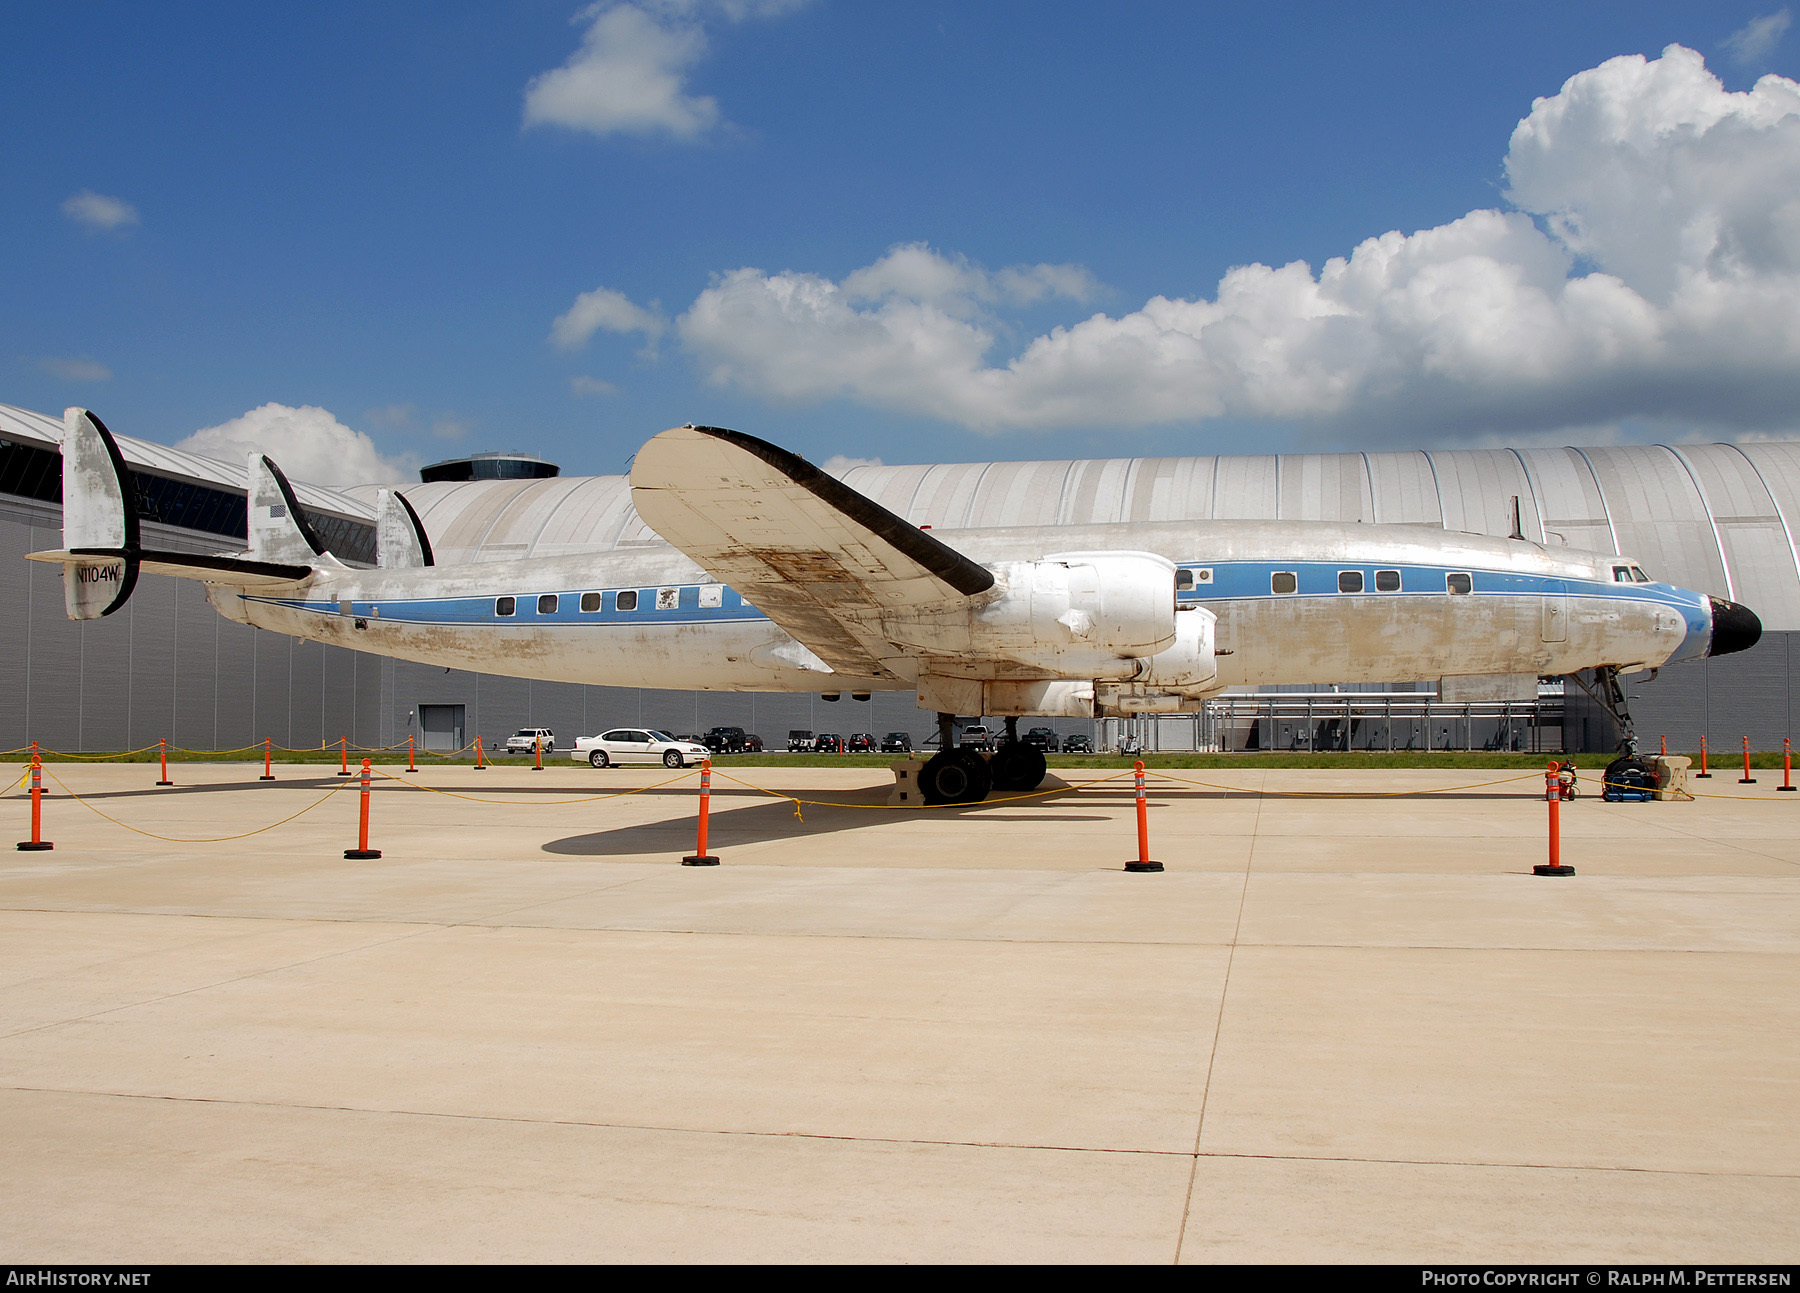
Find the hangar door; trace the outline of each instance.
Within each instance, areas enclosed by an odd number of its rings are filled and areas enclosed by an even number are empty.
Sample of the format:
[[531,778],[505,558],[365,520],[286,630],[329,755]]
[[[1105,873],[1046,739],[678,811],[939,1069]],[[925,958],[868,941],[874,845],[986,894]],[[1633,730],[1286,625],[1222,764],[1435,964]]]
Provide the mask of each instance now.
[[422,705],[418,708],[423,750],[447,753],[461,749],[464,744],[464,705]]

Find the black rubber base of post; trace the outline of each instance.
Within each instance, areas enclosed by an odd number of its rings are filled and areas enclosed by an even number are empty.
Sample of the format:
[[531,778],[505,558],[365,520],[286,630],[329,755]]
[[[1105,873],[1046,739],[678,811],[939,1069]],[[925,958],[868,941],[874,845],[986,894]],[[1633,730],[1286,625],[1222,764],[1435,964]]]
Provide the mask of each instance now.
[[1705,773],[1694,774],[1694,779],[1712,779],[1713,775],[1709,772],[1703,772]]
[[716,866],[720,864],[720,860],[717,856],[703,855],[695,855],[682,857],[681,864],[685,866]]
[[340,771],[337,775],[343,777],[348,777],[356,775],[354,772]]
[[381,850],[346,849],[343,854],[346,859],[355,860],[379,859],[382,855]]
[[36,842],[19,842],[16,847],[21,851],[46,851],[54,848],[53,842],[38,841]]
[[1792,792],[1800,789],[1800,787],[1796,787],[1792,785],[1784,785],[1776,788],[1778,792]]
[[1575,874],[1575,870],[1572,866],[1540,864],[1533,867],[1533,874],[1544,876],[1566,876]]
[[1145,873],[1159,873],[1165,871],[1162,863],[1158,861],[1140,861],[1134,860],[1125,865],[1124,870],[1128,872]]
[[263,775],[259,777],[259,781],[274,781],[277,779],[272,775]]
[[1738,779],[1738,784],[1757,784],[1757,779],[1747,777]]

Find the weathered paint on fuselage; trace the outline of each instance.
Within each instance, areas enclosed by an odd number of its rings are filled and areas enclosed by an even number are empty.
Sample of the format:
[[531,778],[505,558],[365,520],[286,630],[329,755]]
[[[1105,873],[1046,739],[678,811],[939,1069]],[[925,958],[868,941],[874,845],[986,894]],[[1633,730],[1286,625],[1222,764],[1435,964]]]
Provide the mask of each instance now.
[[[1421,527],[1267,522],[1183,523],[933,531],[935,536],[981,563],[1036,560],[1062,552],[1150,551],[1196,572],[1195,588],[1177,597],[1215,612],[1219,672],[1214,686],[1425,679],[1464,674],[1557,674],[1602,664],[1651,667],[1705,653],[1712,622],[1707,596],[1661,583],[1618,583],[1611,570],[1630,559]],[[260,596],[212,585],[213,603],[230,618],[286,634],[425,663],[558,681],[665,688],[796,692],[894,689],[895,682],[830,673],[787,634],[669,545],[646,546],[589,555],[386,571],[321,570],[291,595]],[[1340,592],[1339,575],[1360,570],[1364,592]],[[1398,571],[1399,589],[1377,592],[1377,571]],[[617,591],[636,590],[638,609],[618,611]],[[1276,572],[1294,573],[1295,592],[1274,592]],[[1447,591],[1452,574],[1469,575],[1468,594]],[[600,610],[582,611],[582,594],[599,592]],[[501,597],[516,599],[511,617],[495,613]],[[537,609],[543,596],[555,596],[555,610]]]

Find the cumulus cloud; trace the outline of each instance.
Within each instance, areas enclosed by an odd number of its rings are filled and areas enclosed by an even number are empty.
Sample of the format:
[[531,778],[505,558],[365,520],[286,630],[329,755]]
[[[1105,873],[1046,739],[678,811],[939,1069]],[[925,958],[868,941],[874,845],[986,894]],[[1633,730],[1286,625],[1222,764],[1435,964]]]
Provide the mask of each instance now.
[[109,368],[91,359],[45,357],[37,360],[37,366],[44,371],[64,381],[91,382],[109,381],[113,375]]
[[573,21],[588,24],[580,47],[562,66],[532,79],[525,92],[525,125],[554,124],[603,136],[615,134],[666,135],[682,140],[698,139],[722,121],[715,98],[688,93],[686,75],[709,51],[704,22],[721,18],[734,22],[776,16],[802,6],[803,0],[637,0],[631,3],[598,3],[580,12]]
[[585,345],[595,331],[602,329],[619,334],[644,333],[652,348],[666,327],[660,312],[635,305],[622,293],[607,288],[597,288],[578,296],[569,310],[554,320],[549,339],[557,349],[573,352]]
[[315,406],[293,407],[271,402],[219,425],[202,429],[180,441],[175,448],[240,464],[250,450],[268,455],[293,480],[334,487],[416,481],[419,464],[413,454],[392,458],[380,454],[371,438],[342,424],[331,412]]
[[1785,7],[1776,13],[1756,18],[1724,39],[1722,45],[1740,65],[1752,64],[1760,61],[1773,50],[1791,24],[1791,11]]
[[821,470],[827,474],[840,478],[853,469],[860,467],[880,467],[884,462],[879,458],[854,457],[841,454],[836,454],[827,458],[821,465]]
[[1008,358],[992,357],[1008,333],[1000,309],[1046,295],[1085,300],[1092,281],[1072,266],[991,273],[913,244],[835,282],[817,274],[739,269],[718,276],[676,323],[683,342],[710,380],[782,401],[849,400],[983,429],[1143,425],[1230,416],[1439,430],[1471,436],[1646,417],[1691,416],[1741,428],[1789,422],[1800,403],[1800,84],[1766,75],[1748,92],[1727,92],[1694,51],[1672,45],[1657,60],[1625,56],[1576,75],[1517,125],[1505,161],[1508,208],[1477,210],[1437,228],[1375,236],[1322,266],[1249,264],[1228,271],[1211,300],[1159,296],[1119,318],[1102,313],[1031,339]]
[[89,190],[83,190],[65,200],[61,205],[62,212],[75,222],[95,231],[112,231],[139,224],[139,214],[133,206],[119,198],[99,194]]
[[610,382],[584,375],[576,375],[570,379],[570,388],[572,393],[578,396],[610,396],[618,393],[618,388]]

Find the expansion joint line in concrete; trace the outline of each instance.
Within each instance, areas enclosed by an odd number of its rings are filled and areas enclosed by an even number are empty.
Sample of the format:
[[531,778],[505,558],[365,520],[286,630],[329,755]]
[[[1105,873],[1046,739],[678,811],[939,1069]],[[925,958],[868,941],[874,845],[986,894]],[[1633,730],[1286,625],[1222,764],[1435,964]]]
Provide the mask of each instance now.
[[1360,1155],[1288,1154],[1189,1150],[864,1135],[792,1130],[774,1131],[739,1128],[706,1128],[661,1124],[452,1112],[250,1100],[225,1097],[186,1096],[9,1084],[0,1089],[24,1095],[73,1096],[169,1104],[218,1106],[360,1116],[537,1126],[746,1139],[787,1140],[1064,1154],[1094,1154],[1126,1157],[1179,1158],[1201,1159],[1228,1162],[1333,1163],[1466,1169],[1610,1173],[1681,1177],[1710,1177],[1767,1180],[1800,1179],[1800,1172],[1719,1171],[1710,1169],[1439,1158],[1389,1158]]
[[1221,986],[1214,1030],[1201,1097],[1201,1106],[1197,1117],[1192,1164],[1172,1264],[1179,1265],[1189,1219],[1201,1155],[1200,1150],[1208,1098],[1220,1040],[1236,951],[1239,944],[1249,881],[1254,860],[1264,799],[1259,794],[1250,832],[1250,841],[1240,887],[1239,904],[1227,953],[1226,965]]

